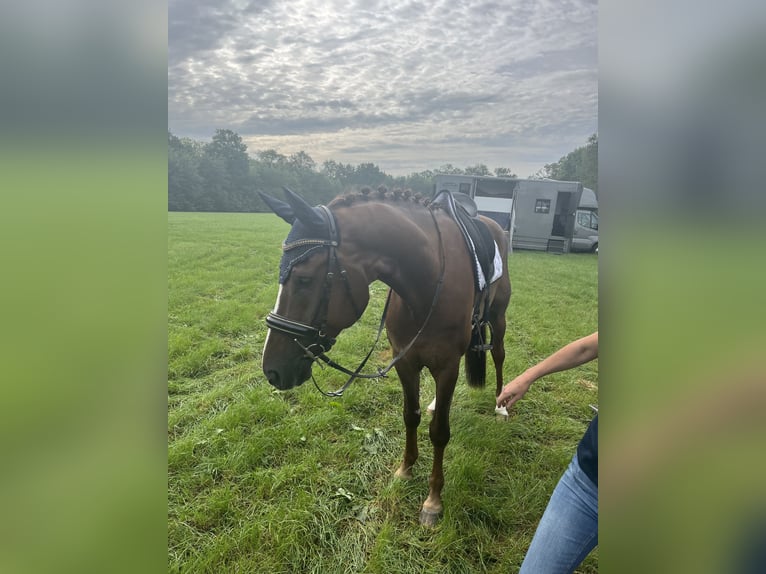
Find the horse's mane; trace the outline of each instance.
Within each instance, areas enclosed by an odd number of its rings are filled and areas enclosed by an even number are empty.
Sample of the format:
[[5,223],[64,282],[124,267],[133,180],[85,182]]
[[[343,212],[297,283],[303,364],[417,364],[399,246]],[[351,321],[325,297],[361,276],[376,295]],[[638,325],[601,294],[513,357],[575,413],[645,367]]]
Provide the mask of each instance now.
[[425,197],[418,193],[413,193],[411,189],[402,189],[398,188],[390,190],[385,186],[381,185],[375,191],[368,187],[363,187],[357,192],[351,192],[334,198],[328,205],[328,207],[345,207],[362,202],[376,201],[380,202],[401,203],[412,205],[420,205],[434,209],[440,206],[432,203],[431,198]]

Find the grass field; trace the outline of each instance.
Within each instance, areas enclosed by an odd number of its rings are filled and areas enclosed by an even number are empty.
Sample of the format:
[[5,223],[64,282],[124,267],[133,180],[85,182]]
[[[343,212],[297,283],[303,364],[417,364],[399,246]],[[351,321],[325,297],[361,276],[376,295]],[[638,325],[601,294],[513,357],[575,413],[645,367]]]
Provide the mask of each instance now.
[[[280,246],[289,227],[272,214],[169,213],[168,250],[169,293],[168,436],[168,568],[170,572],[225,572],[304,573],[517,572],[550,495],[593,413],[587,405],[598,403],[598,361],[537,381],[505,422],[494,418],[494,384],[472,391],[460,377],[451,412],[452,437],[445,455],[444,515],[435,529],[422,528],[418,522],[419,507],[427,495],[432,456],[426,414],[419,428],[420,457],[410,482],[393,477],[404,450],[401,389],[394,372],[388,379],[355,383],[340,400],[322,397],[310,382],[286,393],[275,392],[262,375],[259,359],[266,333],[264,319],[275,303]],[[571,340],[597,330],[597,257],[589,254],[556,255],[518,251],[509,258],[513,294],[508,313],[506,380]],[[341,335],[332,353],[335,361],[356,366],[374,340],[386,287],[373,283],[371,302],[361,321]],[[315,368],[316,381],[326,389],[335,389],[345,381],[338,372]],[[433,397],[433,382],[428,374],[422,381],[422,409]],[[581,566],[579,572],[598,572],[598,549]],[[390,355],[384,341],[372,365],[383,366]],[[489,360],[488,381],[494,371]]]

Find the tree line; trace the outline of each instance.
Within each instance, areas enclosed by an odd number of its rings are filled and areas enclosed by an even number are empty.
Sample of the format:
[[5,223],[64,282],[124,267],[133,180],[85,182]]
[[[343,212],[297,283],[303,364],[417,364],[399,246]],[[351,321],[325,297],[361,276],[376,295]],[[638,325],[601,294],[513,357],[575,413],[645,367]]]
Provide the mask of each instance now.
[[[384,173],[375,163],[346,164],[329,159],[320,166],[303,150],[288,156],[273,149],[258,151],[251,156],[240,136],[232,130],[217,129],[210,142],[202,142],[188,138],[179,138],[168,131],[168,210],[174,211],[254,212],[269,211],[258,195],[257,191],[279,196],[282,185],[298,191],[312,204],[326,203],[339,194],[365,185],[373,187],[384,185],[390,188],[408,188],[425,195],[431,195],[434,175],[441,173],[509,177],[517,177],[509,168],[499,167],[492,170],[483,164],[460,168],[447,163],[436,170],[427,170],[404,176],[394,176]],[[552,173],[564,173],[557,166],[567,158],[562,158],[558,163],[544,166]],[[556,175],[555,179],[573,179]],[[546,178],[555,176],[543,174]]]
[[581,182],[583,186],[592,189],[598,197],[598,134],[593,134],[588,139],[587,144],[574,150],[554,163],[545,165],[540,175],[547,178],[565,181],[576,181]]

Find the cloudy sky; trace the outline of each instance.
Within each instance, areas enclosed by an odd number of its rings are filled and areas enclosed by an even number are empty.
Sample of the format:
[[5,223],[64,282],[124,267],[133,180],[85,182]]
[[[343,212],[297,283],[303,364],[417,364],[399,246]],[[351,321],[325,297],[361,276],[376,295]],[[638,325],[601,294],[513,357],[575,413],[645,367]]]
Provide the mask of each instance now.
[[461,168],[483,162],[490,168],[508,167],[524,178],[586,143],[589,135],[597,132],[597,3],[589,0],[436,0],[429,2],[395,0],[169,0],[168,127],[176,135],[208,141],[218,127],[231,129],[240,134],[251,152],[273,148],[286,155],[303,150],[319,163],[329,159],[355,164],[372,161],[389,174],[402,175],[450,163]]

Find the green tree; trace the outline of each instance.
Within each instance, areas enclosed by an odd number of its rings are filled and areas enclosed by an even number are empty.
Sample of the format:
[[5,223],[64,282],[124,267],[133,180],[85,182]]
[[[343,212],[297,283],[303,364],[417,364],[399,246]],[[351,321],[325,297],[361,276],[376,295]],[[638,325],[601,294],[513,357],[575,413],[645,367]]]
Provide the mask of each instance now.
[[510,168],[504,167],[498,167],[494,169],[494,173],[496,177],[516,178],[518,177]]
[[204,192],[197,203],[197,209],[201,211],[234,211],[233,198],[231,192],[232,187],[226,164],[224,159],[215,155],[205,153],[201,158],[199,164],[199,173],[203,181]]
[[375,187],[386,184],[393,178],[382,172],[376,164],[367,162],[368,163],[361,163],[355,168],[353,176],[349,183],[365,186]]
[[486,165],[481,163],[479,163],[473,166],[469,166],[465,168],[464,173],[467,175],[484,176],[488,176],[492,175],[492,174]]
[[194,211],[198,209],[203,195],[203,180],[199,173],[199,162],[201,154],[201,147],[199,143],[189,139],[181,139],[168,132],[168,209],[172,211]]
[[464,170],[460,168],[455,167],[450,163],[446,163],[448,164],[444,164],[435,171],[440,174],[456,175],[464,174]]
[[584,186],[594,190],[598,196],[598,138],[596,133],[588,138],[588,145],[576,149],[554,163],[545,165],[541,175],[552,179],[581,182]]
[[258,151],[256,155],[258,160],[263,163],[268,165],[275,166],[283,165],[287,163],[287,157],[279,153],[273,149],[266,149],[268,150]]
[[346,164],[332,160],[326,160],[323,164],[321,172],[322,174],[331,179],[344,185],[348,185],[354,178],[356,169],[352,164]]
[[301,170],[308,170],[313,171],[316,167],[316,162],[305,152],[302,150],[289,156],[287,163],[292,167]]
[[206,153],[214,157],[218,157],[224,160],[228,171],[231,177],[236,178],[247,174],[249,170],[247,147],[237,133],[227,129],[218,129],[214,135],[211,142],[205,148]]
[[431,170],[424,170],[424,171],[411,174],[405,178],[405,183],[404,187],[410,188],[413,192],[428,196],[432,195],[433,189],[433,180],[435,173]]
[[227,129],[218,129],[209,143],[205,144],[199,168],[200,174],[204,180],[206,196],[203,209],[222,211],[241,211],[247,209],[248,197],[253,193],[249,188],[249,158],[246,145],[237,133]]

